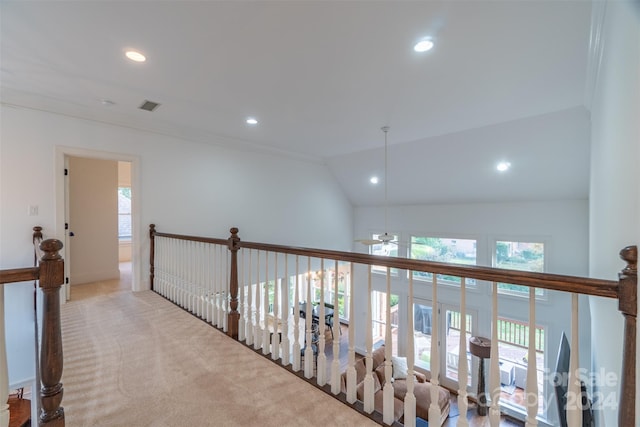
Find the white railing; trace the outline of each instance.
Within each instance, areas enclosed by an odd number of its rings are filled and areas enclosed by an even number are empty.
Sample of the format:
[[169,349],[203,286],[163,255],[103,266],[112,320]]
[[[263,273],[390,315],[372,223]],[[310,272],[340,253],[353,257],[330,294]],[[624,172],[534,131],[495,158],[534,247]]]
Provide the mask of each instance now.
[[[351,405],[360,399],[364,413],[380,412],[382,424],[390,425],[401,419],[405,426],[415,426],[418,418],[430,419],[430,425],[439,426],[446,419],[449,409],[449,391],[441,386],[440,343],[447,337],[441,337],[438,315],[432,315],[429,383],[392,380],[401,370],[393,365],[395,352],[403,351],[393,339],[406,342],[407,378],[421,375],[414,365],[414,317],[415,285],[412,272],[432,272],[431,295],[433,309],[439,305],[438,273],[460,277],[458,308],[461,319],[467,319],[467,279],[476,279],[478,286],[488,286],[492,293],[491,316],[491,337],[497,337],[499,317],[498,282],[529,286],[529,327],[526,387],[524,394],[527,427],[538,425],[539,398],[536,350],[536,287],[571,292],[571,361],[569,376],[567,418],[569,427],[581,427],[580,380],[578,376],[579,342],[577,297],[580,293],[618,298],[620,282],[436,263],[352,253],[296,248],[239,241],[235,232],[230,239],[207,239],[158,233],[152,227],[152,282],[157,292],[238,339],[326,390],[335,395],[342,393]],[[492,426],[499,426],[501,413],[500,347],[497,338],[491,340],[489,383],[489,419]],[[392,283],[391,268],[402,270],[409,277],[405,310],[399,313],[406,330],[398,329],[396,339],[391,318]],[[470,388],[467,363],[457,363],[458,426],[466,426],[470,398],[477,396]],[[373,333],[374,314],[384,315],[384,350],[376,350]],[[460,320],[458,359],[464,361],[468,350],[467,322]],[[385,295],[386,305],[384,313],[373,313],[372,295],[375,289]],[[341,335],[339,310],[349,322],[347,337]],[[372,274],[373,265],[386,267],[386,274]],[[325,324],[331,325],[333,341],[329,339]],[[342,355],[340,342],[346,339],[346,349]],[[338,294],[347,295],[348,302],[343,304]],[[232,273],[231,265],[238,265],[237,275]]]

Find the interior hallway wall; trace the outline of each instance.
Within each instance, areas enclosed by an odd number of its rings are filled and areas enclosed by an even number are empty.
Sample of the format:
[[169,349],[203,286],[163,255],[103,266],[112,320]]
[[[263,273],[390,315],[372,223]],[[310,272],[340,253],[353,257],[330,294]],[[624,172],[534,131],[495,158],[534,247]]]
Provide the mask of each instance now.
[[[230,143],[212,135],[207,143],[190,141],[170,136],[0,104],[1,123],[0,132],[0,268],[28,267],[34,262],[30,231],[34,225],[42,225],[46,237],[64,240],[64,219],[57,215],[56,181],[63,168],[56,170],[56,156],[59,148],[115,154],[110,158],[137,159],[137,166],[134,170],[134,187],[140,192],[139,225],[133,232],[140,243],[139,251],[132,255],[141,261],[140,269],[133,272],[134,291],[148,288],[148,265],[149,253],[148,224],[155,223],[160,231],[227,238],[231,227],[238,226],[243,240],[343,250],[350,250],[353,238],[353,213],[351,205],[338,184],[323,164],[313,159],[296,158],[247,147],[225,148]],[[27,355],[20,349],[32,347],[33,326],[32,287],[8,286],[5,300],[13,302],[5,307],[10,380],[33,377],[33,351]],[[29,205],[39,205],[39,214],[28,216]],[[27,363],[24,370],[18,369],[17,363]]]
[[[618,256],[619,250],[628,245],[640,245],[640,126],[640,22],[640,4],[636,1],[608,1],[605,8],[601,39],[603,44],[602,59],[595,90],[592,109],[592,147],[591,162],[589,272],[592,277],[611,279],[625,266]],[[623,322],[615,300],[593,297],[591,301],[594,364],[593,371],[610,373],[620,380],[621,373],[621,352],[608,350],[622,347]],[[617,426],[618,409],[614,404],[619,401],[619,381],[612,382],[598,381],[596,388],[604,403],[598,413],[599,426]],[[640,381],[636,380],[636,421],[640,416]]]

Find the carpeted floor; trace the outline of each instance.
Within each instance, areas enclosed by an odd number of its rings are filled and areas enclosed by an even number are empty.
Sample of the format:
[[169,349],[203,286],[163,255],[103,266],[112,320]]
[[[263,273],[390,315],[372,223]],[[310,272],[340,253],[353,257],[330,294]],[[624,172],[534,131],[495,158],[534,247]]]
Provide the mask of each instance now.
[[377,424],[238,343],[150,291],[133,293],[116,281],[74,286],[72,290],[72,300],[62,307],[64,358],[64,407],[68,426],[338,426],[373,426]]

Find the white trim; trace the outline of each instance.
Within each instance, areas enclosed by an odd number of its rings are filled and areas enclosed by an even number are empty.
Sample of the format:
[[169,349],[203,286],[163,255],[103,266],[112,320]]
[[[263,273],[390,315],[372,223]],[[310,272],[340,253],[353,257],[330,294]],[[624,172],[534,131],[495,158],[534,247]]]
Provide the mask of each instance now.
[[[142,273],[141,238],[143,232],[140,219],[140,195],[138,190],[140,186],[140,160],[138,156],[127,154],[85,149],[76,147],[56,146],[55,150],[54,179],[55,207],[55,226],[54,235],[59,236],[67,236],[64,228],[65,218],[64,175],[63,173],[66,157],[71,156],[98,159],[124,161],[131,162],[132,213],[132,286],[132,291],[140,291],[149,288],[149,282],[145,281],[143,289]],[[67,259],[67,253],[64,247],[61,254]]]

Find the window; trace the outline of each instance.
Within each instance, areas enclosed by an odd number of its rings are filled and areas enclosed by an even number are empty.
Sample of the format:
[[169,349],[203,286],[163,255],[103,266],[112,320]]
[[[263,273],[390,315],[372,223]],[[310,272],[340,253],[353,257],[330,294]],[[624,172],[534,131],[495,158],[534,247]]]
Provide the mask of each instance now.
[[[385,343],[387,318],[387,296],[386,292],[373,291],[371,296],[372,300],[373,341],[374,349]],[[397,356],[397,339],[399,314],[398,310],[399,306],[399,297],[391,293],[389,302],[390,306],[391,315],[390,324],[391,322],[392,342],[392,355]]]
[[[510,403],[519,406],[523,406],[523,399],[526,383],[528,361],[529,329],[528,323],[502,317],[498,317],[498,334],[499,358],[501,377],[501,401]],[[545,349],[545,329],[541,326],[535,326],[535,340],[537,380],[539,409],[538,413],[542,413],[544,398]]]
[[132,235],[131,230],[131,187],[118,187],[118,235],[120,240],[130,240]]
[[[545,268],[544,264],[544,244],[535,242],[505,241],[496,241],[494,259],[494,267],[501,268],[533,272],[544,272]],[[503,283],[498,283],[498,290],[499,293],[521,296],[527,296],[530,289],[526,286]],[[535,293],[537,297],[544,296],[544,289],[536,288]]]
[[414,302],[414,357],[415,365],[428,371],[431,371],[431,339],[432,333],[433,313],[431,303],[426,301]]
[[[393,240],[389,242],[379,243],[371,245],[369,252],[372,255],[398,257],[398,243],[399,235],[393,235]],[[386,274],[386,267],[380,266],[372,266],[372,272],[382,274]],[[383,234],[373,234],[372,237],[373,240],[378,240]],[[395,268],[391,268],[391,275],[397,275],[398,270]]]
[[[410,258],[420,260],[472,265],[476,264],[477,241],[474,239],[469,239],[429,237],[422,237],[412,236],[410,247]],[[438,275],[438,281],[443,283],[452,284],[460,284],[460,277],[445,275]],[[417,280],[432,280],[432,273],[413,271],[413,277]],[[466,285],[475,285],[475,279],[467,279]]]
[[[312,293],[314,302],[318,302],[322,300],[321,295],[321,280],[324,280],[324,302],[327,304],[334,304],[335,293],[334,289],[335,277],[335,273],[333,269],[325,269],[324,272],[320,270],[312,273],[311,280]],[[338,266],[338,305],[339,317],[341,320],[348,321],[348,315],[350,284],[350,279],[349,264],[345,263]]]

